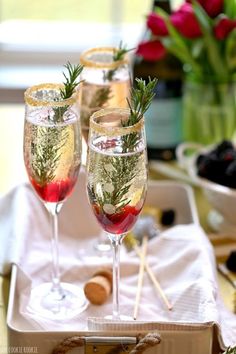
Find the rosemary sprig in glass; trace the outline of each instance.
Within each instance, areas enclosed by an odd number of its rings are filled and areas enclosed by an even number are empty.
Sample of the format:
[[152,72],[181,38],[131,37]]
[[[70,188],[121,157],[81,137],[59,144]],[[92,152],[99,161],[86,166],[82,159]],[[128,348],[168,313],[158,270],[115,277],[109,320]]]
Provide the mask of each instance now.
[[[126,196],[138,171],[139,158],[142,158],[142,154],[137,154],[135,155],[131,155],[124,158],[116,156],[105,157],[101,157],[102,160],[100,166],[100,170],[98,174],[99,178],[103,181],[104,184],[108,184],[112,183],[113,188],[111,192],[107,191],[103,192],[102,196],[96,195],[93,190],[89,190],[94,200],[97,200],[99,205],[103,206],[103,205],[108,204],[112,205],[116,208],[116,212],[121,212],[119,211],[131,202]],[[157,83],[157,79],[150,80],[150,77],[148,83],[141,79],[136,79],[137,84],[136,87],[131,90],[131,97],[129,102],[130,114],[127,120],[121,123],[123,127],[131,126],[137,123],[143,116],[146,111],[149,107],[154,96],[153,90]],[[123,152],[133,152],[139,140],[139,133],[135,132],[122,137],[123,144],[124,148]]]
[[[69,62],[63,66],[67,69],[68,73],[63,72],[63,75],[65,79],[65,82],[63,82],[64,86],[60,91],[60,96],[57,101],[68,99],[75,93],[76,87],[82,82],[77,80],[83,69],[83,68],[84,67],[79,64],[75,65],[73,65]],[[55,115],[54,116],[54,122],[63,122],[63,116],[67,109],[68,109],[68,105],[63,107],[56,107],[54,110]]]
[[[127,121],[121,123],[125,127],[133,125],[139,122],[139,120],[143,117],[145,112],[148,110],[155,95],[154,90],[157,84],[157,80],[155,77],[152,81],[150,77],[149,78],[147,84],[144,79],[135,78],[136,83],[136,87],[131,89],[131,98],[127,100],[130,111],[130,115]],[[127,152],[136,145],[138,138],[138,133],[132,133],[123,137],[124,145],[124,152]]]
[[228,347],[227,350],[222,354],[236,354],[236,346],[232,347]]
[[109,86],[107,87],[103,87],[97,90],[91,100],[89,104],[89,108],[96,108],[100,109],[103,108],[105,103],[110,99],[110,95],[111,91]]
[[95,92],[90,101],[87,105],[86,102],[87,98],[85,94],[82,97],[82,106],[84,107],[88,107],[87,109],[83,108],[80,112],[82,124],[89,127],[89,120],[92,113],[96,110],[102,109],[111,97],[111,90],[110,86],[103,86],[105,87],[98,88]]
[[69,62],[63,66],[68,70],[68,77],[67,74],[63,72],[63,75],[65,79],[64,86],[64,88],[60,90],[61,97],[62,99],[66,99],[71,97],[75,91],[76,87],[81,83],[81,81],[77,82],[77,80],[83,69],[83,66],[79,64],[77,65],[73,65]]
[[[68,136],[67,130],[62,126],[56,126],[57,123],[63,123],[63,116],[69,107],[66,105],[62,107],[53,107],[54,114],[53,119],[54,126],[50,127],[50,134],[47,127],[39,127],[37,138],[38,143],[32,143],[32,165],[34,173],[34,178],[37,182],[41,186],[52,181],[55,176],[55,172],[58,166],[60,159],[60,154],[59,152],[66,143]],[[59,101],[70,98],[74,93],[79,83],[77,80],[83,69],[82,65],[73,65],[68,62],[65,66],[69,74],[63,73],[65,79],[64,86],[60,91],[60,97],[56,100]]]
[[[114,62],[121,61],[123,60],[125,55],[129,52],[135,49],[133,48],[127,49],[125,44],[124,46],[122,42],[123,41],[121,41],[117,50],[114,51],[113,58],[112,58]],[[112,81],[116,72],[117,68],[115,69],[107,71],[109,72],[104,72],[104,79],[110,81]]]

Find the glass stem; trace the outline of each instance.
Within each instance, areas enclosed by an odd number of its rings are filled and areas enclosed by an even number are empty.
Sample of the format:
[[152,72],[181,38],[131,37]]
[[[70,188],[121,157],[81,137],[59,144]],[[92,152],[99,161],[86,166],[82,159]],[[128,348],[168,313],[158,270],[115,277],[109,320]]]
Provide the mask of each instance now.
[[117,236],[119,235],[109,235],[110,240],[111,242],[113,253],[113,313],[112,318],[115,320],[119,320],[120,318],[119,294],[120,273],[120,246],[122,242],[123,236],[123,235]]
[[60,279],[59,262],[59,258],[58,239],[58,213],[56,212],[52,214],[51,213],[52,221],[52,237],[51,241],[52,255],[52,291],[55,292],[61,293]]

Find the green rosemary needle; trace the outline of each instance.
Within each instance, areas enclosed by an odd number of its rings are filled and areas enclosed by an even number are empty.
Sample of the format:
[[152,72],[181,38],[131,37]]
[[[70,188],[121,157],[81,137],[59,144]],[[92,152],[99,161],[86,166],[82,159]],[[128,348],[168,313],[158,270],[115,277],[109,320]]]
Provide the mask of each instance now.
[[[114,62],[123,60],[126,53],[127,53],[133,50],[135,48],[127,49],[125,45],[122,44],[122,41],[121,41],[117,50],[114,51],[113,58],[112,58]],[[118,68],[111,70],[110,70],[106,73],[104,73],[104,78],[109,81],[113,81],[112,80],[117,69]]]
[[234,347],[228,347],[227,350],[222,354],[236,354],[236,346]]
[[[111,192],[107,191],[103,193],[102,197],[92,189],[89,192],[94,200],[97,200],[99,205],[110,204],[116,208],[116,212],[120,212],[124,207],[130,203],[130,200],[127,196],[129,191],[136,176],[140,159],[141,158],[139,154],[132,154],[126,158],[111,156],[109,157],[105,156],[101,156],[101,169],[99,175],[104,183],[112,183],[114,190]],[[127,127],[136,124],[143,116],[146,111],[149,107],[154,96],[154,89],[157,83],[157,79],[150,80],[146,83],[143,79],[136,79],[137,86],[131,90],[131,96],[130,101],[128,100],[130,110],[130,114],[128,118],[125,122],[121,122],[122,126]],[[139,133],[134,132],[122,137],[122,142],[123,152],[133,152],[137,144],[140,140]],[[112,167],[108,172],[105,168],[108,163]]]
[[150,106],[153,99],[155,95],[154,90],[155,87],[157,83],[157,79],[155,78],[151,80],[150,76],[147,83],[141,78],[137,78],[135,79],[136,83],[136,87],[132,88],[131,91],[131,96],[130,100],[128,99],[127,98],[128,105],[130,109],[130,116],[128,120],[124,123],[124,126],[128,126],[136,124],[143,116]]
[[[130,126],[135,124],[143,117],[145,112],[148,110],[155,95],[154,90],[157,83],[157,78],[152,79],[149,77],[147,84],[144,79],[135,78],[136,83],[136,87],[131,89],[131,99],[127,99],[128,105],[130,109],[130,115],[127,121],[121,123],[125,127]],[[127,153],[131,149],[137,144],[138,140],[138,133],[132,133],[123,137],[124,149]]]
[[113,56],[113,61],[118,61],[123,60],[125,54],[135,49],[136,48],[133,48],[127,49],[125,45],[123,46],[122,40],[119,45],[117,52],[116,50]]
[[63,66],[68,70],[68,74],[67,74],[63,72],[63,75],[65,79],[65,82],[63,82],[64,86],[64,88],[60,90],[61,95],[62,99],[66,99],[71,97],[75,90],[75,89],[81,81],[77,82],[77,80],[83,69],[83,66],[79,64],[75,65],[73,65],[69,62]]

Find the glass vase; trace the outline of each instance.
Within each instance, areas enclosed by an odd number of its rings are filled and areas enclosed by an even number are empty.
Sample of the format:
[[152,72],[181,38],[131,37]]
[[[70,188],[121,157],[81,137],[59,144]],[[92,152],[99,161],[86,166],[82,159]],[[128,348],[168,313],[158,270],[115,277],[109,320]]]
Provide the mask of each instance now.
[[203,82],[187,78],[184,85],[183,104],[183,128],[184,140],[200,143],[204,145],[216,144],[226,139],[232,140],[235,133],[236,123],[236,82],[220,82],[216,80],[210,80]]

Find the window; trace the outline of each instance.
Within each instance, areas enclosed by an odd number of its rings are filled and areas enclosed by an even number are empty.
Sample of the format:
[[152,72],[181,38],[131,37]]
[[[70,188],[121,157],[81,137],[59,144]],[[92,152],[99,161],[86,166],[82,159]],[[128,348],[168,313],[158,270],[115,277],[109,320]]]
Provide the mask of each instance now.
[[[76,55],[83,50],[93,46],[106,45],[118,45],[121,40],[129,46],[134,46],[140,38],[143,27],[145,23],[145,16],[150,9],[151,4],[150,0],[70,0],[59,0],[55,1],[45,0],[37,1],[23,0],[19,1],[11,0],[0,0],[1,8],[0,40],[2,59],[6,58],[2,53],[11,54],[18,53],[17,57],[12,56],[11,62],[19,62],[23,61],[38,62],[53,62],[61,61],[59,53],[76,53]],[[24,56],[25,52],[30,52],[31,56]],[[31,55],[38,52],[40,57]],[[40,53],[48,54],[45,56],[40,56]]]
[[25,88],[37,82],[48,81],[61,81],[61,68],[68,61],[78,64],[80,52],[91,47],[108,45],[117,46],[121,41],[130,48],[135,46],[140,39],[145,25],[145,15],[150,11],[152,0],[146,0],[42,0],[38,1],[24,0],[0,0],[0,102],[22,102],[23,92]]

